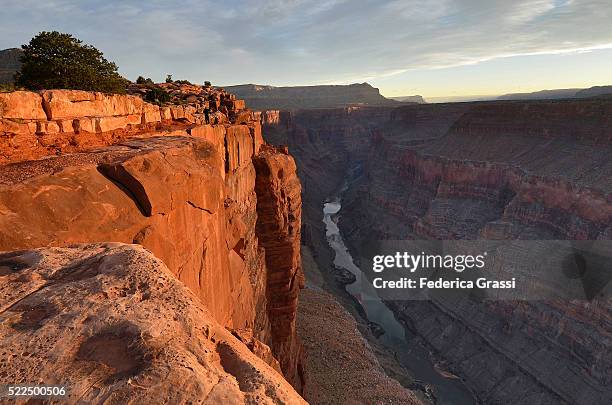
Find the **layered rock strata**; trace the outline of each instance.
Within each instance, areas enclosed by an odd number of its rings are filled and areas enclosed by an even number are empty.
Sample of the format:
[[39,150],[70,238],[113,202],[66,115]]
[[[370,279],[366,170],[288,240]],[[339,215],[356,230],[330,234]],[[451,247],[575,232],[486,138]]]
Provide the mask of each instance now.
[[[268,233],[257,225],[264,222],[271,229],[280,229],[289,245],[300,244],[300,187],[292,158],[275,148],[264,146],[259,122],[252,119],[241,124],[196,125],[179,118],[160,121],[152,127],[141,123],[119,137],[114,130],[107,139],[104,132],[97,133],[94,144],[74,144],[59,150],[40,147],[38,134],[27,133],[38,143],[26,152],[19,145],[10,143],[2,149],[9,163],[0,168],[0,250],[34,249],[43,246],[66,246],[76,243],[111,242],[134,243],[144,246],[163,262],[179,281],[188,287],[219,324],[235,332],[245,344],[266,359],[272,357],[287,378],[300,388],[301,346],[295,332],[295,314],[300,284],[299,249],[276,249]],[[33,103],[15,102],[2,110],[2,119],[16,122],[16,108],[32,108],[28,120],[35,122],[54,122],[82,111],[97,115],[116,114],[95,118],[117,118],[117,114],[138,115],[144,121],[148,105],[136,96],[111,96],[64,91],[45,95],[8,93],[5,99],[25,98]],[[58,132],[59,140],[81,138],[81,132]],[[38,110],[38,98],[48,101],[42,116]],[[283,174],[281,179],[267,177],[266,171]],[[25,135],[5,133],[8,138]],[[273,212],[261,207],[277,207]],[[256,342],[271,347],[268,351]],[[289,224],[291,232],[283,233]]]
[[[320,236],[321,203],[345,181],[347,185],[339,224],[346,242],[362,239],[610,239],[612,223],[612,159],[610,123],[612,102],[601,100],[557,102],[507,102],[409,106],[388,110],[385,117],[378,110],[364,108],[360,114],[347,114],[345,110],[294,112],[290,121],[271,132],[275,142],[288,144],[296,159],[306,192],[305,221]],[[609,380],[612,307],[608,301],[484,302],[464,300],[436,299],[426,302],[387,302],[394,312],[456,374],[462,377],[481,401],[505,403],[608,403],[612,398]]]
[[[302,356],[300,343],[296,335],[296,318],[299,292],[304,286],[304,277],[301,267],[300,244],[301,218],[301,188],[293,159],[289,155],[277,153],[275,149],[266,146],[254,160],[257,175],[255,188],[258,196],[257,209],[258,213],[257,230],[261,243],[266,252],[267,278],[268,309],[270,314],[272,335],[272,346],[278,354],[291,352],[295,357],[282,356],[281,366],[289,380],[298,386],[303,379],[303,370],[300,361]],[[294,369],[299,375],[291,374]]]
[[[205,107],[196,100],[191,103],[185,102],[160,106],[145,102],[139,96],[111,95],[81,91],[49,90],[38,93],[23,91],[0,93],[0,164],[37,158],[53,154],[68,153],[98,146],[113,144],[119,140],[148,130],[153,131],[172,125],[185,127],[205,123],[205,117],[201,110]],[[244,102],[224,92],[204,89],[197,87],[213,101],[206,101],[206,105],[224,101],[224,111],[216,107],[210,118],[210,124],[236,123],[249,124],[253,113],[245,109]]]

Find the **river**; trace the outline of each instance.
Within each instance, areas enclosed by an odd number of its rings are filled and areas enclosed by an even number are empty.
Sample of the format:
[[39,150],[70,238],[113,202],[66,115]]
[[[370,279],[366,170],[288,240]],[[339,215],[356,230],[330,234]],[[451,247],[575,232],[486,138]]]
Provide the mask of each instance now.
[[448,374],[446,376],[435,368],[435,363],[426,347],[401,324],[395,317],[392,311],[377,297],[369,297],[365,300],[361,300],[360,281],[361,277],[365,277],[355,263],[345,244],[339,229],[334,219],[341,209],[341,203],[339,199],[333,202],[325,203],[323,208],[326,236],[328,243],[335,253],[334,265],[347,270],[354,274],[357,281],[345,286],[347,292],[360,302],[368,320],[381,326],[384,330],[384,334],[377,339],[390,351],[417,382],[417,389],[428,387],[426,395],[440,405],[459,405],[476,404],[477,402],[472,394],[461,379]]

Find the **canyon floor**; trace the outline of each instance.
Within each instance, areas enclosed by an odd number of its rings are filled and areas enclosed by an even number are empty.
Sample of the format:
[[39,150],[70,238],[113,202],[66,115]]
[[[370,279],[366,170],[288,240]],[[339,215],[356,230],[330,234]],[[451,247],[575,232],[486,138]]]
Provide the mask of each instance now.
[[[395,379],[388,375],[390,367],[396,367],[396,377],[406,374],[394,360],[391,355],[376,343],[376,338],[368,331],[367,326],[351,315],[327,289],[326,283],[308,247],[302,246],[303,266],[307,280],[307,285],[300,295],[300,305],[298,309],[298,332],[305,346],[307,379],[304,395],[311,404],[378,404],[382,403],[397,404],[416,404],[422,402],[415,393],[406,389]],[[345,366],[338,367],[339,363]]]

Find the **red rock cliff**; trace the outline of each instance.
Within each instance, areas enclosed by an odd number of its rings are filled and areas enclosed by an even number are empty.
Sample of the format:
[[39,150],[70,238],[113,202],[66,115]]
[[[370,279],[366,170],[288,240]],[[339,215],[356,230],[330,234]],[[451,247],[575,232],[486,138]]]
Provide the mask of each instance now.
[[[300,387],[301,347],[295,332],[295,312],[301,274],[299,267],[300,187],[292,157],[272,148],[262,149],[261,126],[239,100],[225,96],[229,110],[219,111],[215,125],[198,125],[199,115],[185,116],[185,106],[158,107],[144,102],[137,96],[113,96],[75,91],[53,91],[40,94],[26,92],[0,93],[0,162],[5,162],[0,173],[0,251],[96,242],[138,243],[148,249],[166,265],[176,278],[189,288],[219,324],[233,331],[256,349],[258,341],[270,346],[286,377]],[[278,250],[270,238],[284,236],[291,248]],[[282,180],[271,180],[261,169],[267,166],[283,175]],[[268,224],[269,229],[286,229],[290,223],[291,233],[271,235],[262,223]],[[267,211],[267,205],[279,208]],[[283,210],[291,215],[278,215]]]

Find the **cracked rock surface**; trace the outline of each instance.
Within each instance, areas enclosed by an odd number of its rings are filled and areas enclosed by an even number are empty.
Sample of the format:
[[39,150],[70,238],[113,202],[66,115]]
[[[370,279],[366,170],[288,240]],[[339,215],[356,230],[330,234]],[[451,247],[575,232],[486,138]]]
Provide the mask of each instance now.
[[219,324],[189,289],[177,280],[162,262],[141,246],[116,243],[99,243],[60,248],[45,248],[0,254],[0,339],[3,343],[0,349],[0,383],[69,384],[69,403],[171,403],[305,403],[279,373],[254,354],[231,333]]

